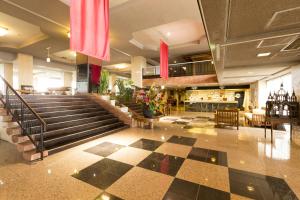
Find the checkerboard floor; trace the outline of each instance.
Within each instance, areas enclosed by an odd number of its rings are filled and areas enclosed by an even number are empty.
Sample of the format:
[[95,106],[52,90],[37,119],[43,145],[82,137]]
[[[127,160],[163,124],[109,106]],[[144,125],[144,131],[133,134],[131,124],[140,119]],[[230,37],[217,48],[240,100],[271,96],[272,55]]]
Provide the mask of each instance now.
[[117,200],[121,199],[152,200],[158,199],[173,200],[193,199],[202,200],[222,200],[263,199],[267,200],[278,199],[284,199],[293,200],[297,198],[284,179],[240,170],[228,167],[227,152],[210,149],[195,147],[196,139],[193,138],[174,135],[164,142],[143,138],[138,140],[127,146],[120,145],[109,142],[104,142],[85,150],[87,152],[104,157],[104,158],[72,175],[73,177],[104,191],[95,199],[100,200]]

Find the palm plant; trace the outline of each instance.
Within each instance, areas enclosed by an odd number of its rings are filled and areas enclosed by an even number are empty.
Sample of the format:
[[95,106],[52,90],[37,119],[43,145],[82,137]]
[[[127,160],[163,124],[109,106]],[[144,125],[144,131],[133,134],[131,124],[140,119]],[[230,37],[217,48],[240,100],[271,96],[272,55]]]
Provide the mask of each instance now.
[[107,70],[103,70],[101,73],[100,80],[100,84],[98,88],[98,92],[99,94],[104,95],[108,94],[109,82],[109,72]]
[[132,80],[117,79],[115,82],[115,86],[117,86],[119,90],[119,92],[118,97],[119,101],[130,102],[132,99],[133,91],[131,87],[133,83]]

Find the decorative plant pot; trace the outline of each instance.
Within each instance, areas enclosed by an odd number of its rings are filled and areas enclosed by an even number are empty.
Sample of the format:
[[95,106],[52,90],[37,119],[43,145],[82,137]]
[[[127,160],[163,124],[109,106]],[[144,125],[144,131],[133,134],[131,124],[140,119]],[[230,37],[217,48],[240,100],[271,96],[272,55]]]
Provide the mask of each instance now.
[[116,100],[110,100],[111,105],[115,106]]
[[143,112],[144,117],[147,118],[153,118],[153,112],[152,111],[148,109],[144,109]]
[[109,101],[110,100],[110,96],[108,95],[101,95],[101,98],[106,101]]

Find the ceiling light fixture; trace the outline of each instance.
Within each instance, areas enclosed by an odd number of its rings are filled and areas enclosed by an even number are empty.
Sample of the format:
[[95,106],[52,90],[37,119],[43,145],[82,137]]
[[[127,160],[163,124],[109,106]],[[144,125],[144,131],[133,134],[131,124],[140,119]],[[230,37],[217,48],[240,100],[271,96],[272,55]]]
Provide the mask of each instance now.
[[0,37],[3,36],[7,35],[8,31],[8,29],[3,27],[0,27]]
[[167,32],[167,33],[168,38],[171,34],[170,32]]
[[265,57],[271,55],[271,53],[269,52],[264,52],[266,53],[261,53],[257,54],[257,57]]
[[119,64],[114,66],[116,67],[115,68],[119,69],[123,69],[128,67],[124,64]]
[[50,48],[52,47],[48,47],[46,48],[47,50],[47,55],[46,62],[50,63],[51,62],[50,55]]

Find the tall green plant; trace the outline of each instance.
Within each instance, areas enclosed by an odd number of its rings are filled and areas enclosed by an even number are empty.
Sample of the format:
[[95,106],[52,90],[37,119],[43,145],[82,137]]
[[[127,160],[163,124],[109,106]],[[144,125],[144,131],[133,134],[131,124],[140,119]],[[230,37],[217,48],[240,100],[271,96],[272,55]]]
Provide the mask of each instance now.
[[118,97],[119,101],[128,102],[130,102],[132,99],[133,91],[131,87],[133,83],[133,81],[131,80],[117,79],[115,82],[115,86],[117,86],[119,90]]
[[102,95],[104,95],[108,94],[109,82],[109,72],[106,70],[102,70],[100,80],[100,84],[98,89],[98,93]]

